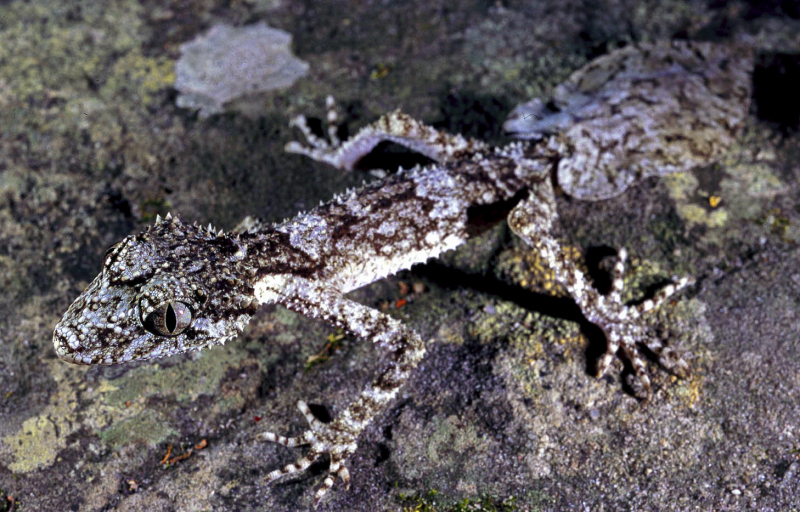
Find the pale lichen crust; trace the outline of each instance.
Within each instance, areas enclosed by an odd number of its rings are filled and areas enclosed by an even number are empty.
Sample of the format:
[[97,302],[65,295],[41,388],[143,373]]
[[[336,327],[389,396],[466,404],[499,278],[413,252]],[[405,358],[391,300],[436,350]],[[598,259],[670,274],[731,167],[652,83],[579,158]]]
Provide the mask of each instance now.
[[175,88],[181,93],[176,100],[178,107],[198,109],[201,118],[223,112],[227,103],[245,96],[288,87],[307,74],[310,65],[295,57],[290,50],[292,35],[287,32],[267,26],[264,22],[238,27],[221,24],[214,25],[206,32],[180,46],[181,57],[175,64]]

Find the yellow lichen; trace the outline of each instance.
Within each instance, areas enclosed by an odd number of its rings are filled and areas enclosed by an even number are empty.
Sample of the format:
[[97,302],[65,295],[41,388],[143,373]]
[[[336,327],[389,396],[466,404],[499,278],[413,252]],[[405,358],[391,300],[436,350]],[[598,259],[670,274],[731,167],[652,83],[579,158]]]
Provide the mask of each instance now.
[[[57,360],[49,360],[50,372],[57,385],[48,405],[38,414],[24,421],[20,429],[4,439],[4,444],[10,451],[13,459],[8,468],[15,472],[25,473],[53,464],[60,451],[66,448],[70,435],[84,427],[92,429],[107,443],[114,446],[135,442],[145,442],[152,445],[177,432],[167,425],[162,415],[147,408],[147,398],[154,395],[167,396],[174,393],[176,401],[195,401],[200,394],[215,394],[223,377],[231,365],[238,365],[244,353],[228,347],[220,347],[211,354],[186,363],[168,368],[152,365],[136,368],[117,380],[101,380],[90,388],[83,377],[88,368],[69,365]],[[212,407],[217,413],[242,407],[244,398],[239,394],[232,398],[218,393]],[[81,392],[80,403],[93,403],[80,420],[76,415]]]
[[59,361],[51,360],[46,363],[52,367],[50,372],[58,385],[58,389],[50,398],[49,404],[37,415],[25,420],[18,431],[5,438],[4,444],[11,452],[13,459],[9,466],[13,472],[24,473],[48,466],[54,462],[59,451],[66,447],[67,438],[80,426],[75,417],[75,410],[78,404],[78,388],[72,380],[73,373],[65,372],[66,365]]
[[124,87],[137,93],[142,103],[149,106],[156,98],[153,93],[173,85],[175,81],[174,62],[168,58],[162,57],[155,58],[142,55],[140,50],[136,49],[128,53],[115,63],[110,76],[104,85],[101,94],[113,96]]

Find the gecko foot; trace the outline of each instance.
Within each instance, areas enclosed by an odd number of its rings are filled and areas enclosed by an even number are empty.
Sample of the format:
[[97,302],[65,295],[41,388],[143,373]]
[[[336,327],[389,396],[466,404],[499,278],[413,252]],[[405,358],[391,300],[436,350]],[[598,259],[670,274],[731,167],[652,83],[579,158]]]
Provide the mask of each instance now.
[[554,193],[549,181],[545,180],[538,185],[529,196],[512,209],[508,217],[508,224],[511,230],[530,245],[553,270],[555,281],[565,288],[580,308],[585,318],[603,331],[607,339],[607,351],[598,359],[597,376],[602,377],[618,354],[633,367],[633,374],[627,383],[638,398],[648,398],[650,387],[650,379],[646,370],[645,359],[641,353],[643,347],[654,355],[664,368],[678,375],[687,373],[688,365],[669,348],[651,334],[648,324],[642,316],[658,307],[671,295],[694,282],[689,278],[675,279],[675,283],[663,287],[655,297],[631,305],[624,303],[621,296],[627,251],[623,249],[619,250],[617,261],[612,272],[612,289],[608,295],[602,295],[593,286],[558,242],[548,233],[556,215]]
[[357,434],[351,431],[343,421],[334,421],[330,423],[323,423],[313,416],[307,404],[303,401],[298,401],[298,407],[311,428],[297,437],[287,438],[271,432],[262,433],[261,437],[266,441],[280,444],[290,448],[302,445],[311,445],[309,452],[292,463],[271,472],[267,476],[267,484],[287,475],[304,471],[324,453],[330,454],[330,465],[327,476],[322,485],[315,493],[314,502],[315,508],[325,495],[333,486],[337,477],[349,488],[350,476],[345,464],[348,458],[357,448],[356,440]]
[[328,140],[313,133],[309,126],[305,115],[298,115],[290,121],[289,126],[298,128],[302,133],[307,145],[297,141],[288,142],[284,148],[286,152],[304,155],[318,161],[324,162],[338,168],[342,168],[339,152],[342,143],[337,134],[338,128],[338,115],[335,99],[329,95],[326,99],[326,115]]
[[627,253],[626,249],[619,249],[617,262],[612,272],[612,289],[608,296],[604,297],[597,304],[591,320],[604,330],[608,339],[608,348],[598,362],[597,377],[603,377],[615,356],[620,349],[633,368],[633,374],[627,382],[637,396],[645,398],[650,394],[650,380],[646,370],[645,360],[641,354],[640,345],[644,345],[657,359],[659,364],[671,372],[682,377],[689,373],[688,364],[670,347],[664,345],[661,340],[647,333],[640,316],[659,307],[671,296],[680,290],[694,283],[694,279],[688,278],[676,279],[676,283],[665,286],[653,297],[635,305],[627,305],[622,302],[623,278]]

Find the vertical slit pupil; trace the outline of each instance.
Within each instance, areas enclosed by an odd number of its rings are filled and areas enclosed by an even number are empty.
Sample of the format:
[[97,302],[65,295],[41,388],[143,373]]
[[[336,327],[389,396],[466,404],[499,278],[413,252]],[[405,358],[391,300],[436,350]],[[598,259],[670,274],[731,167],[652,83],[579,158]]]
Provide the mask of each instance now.
[[171,303],[168,303],[165,313],[165,325],[169,333],[173,333],[177,326],[177,316],[175,311]]

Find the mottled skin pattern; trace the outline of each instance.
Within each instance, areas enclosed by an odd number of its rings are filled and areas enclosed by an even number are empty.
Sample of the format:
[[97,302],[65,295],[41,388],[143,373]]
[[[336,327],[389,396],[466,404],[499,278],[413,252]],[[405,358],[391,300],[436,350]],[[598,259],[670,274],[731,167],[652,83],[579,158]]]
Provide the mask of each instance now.
[[310,451],[296,462],[269,474],[269,481],[306,468],[323,453],[331,454],[329,474],[314,497],[317,504],[338,478],[348,485],[347,459],[356,449],[358,435],[392,400],[426,352],[423,340],[411,329],[390,316],[347,299],[343,294],[460,245],[467,237],[468,207],[522,197],[507,218],[511,229],[551,265],[556,280],[570,293],[588,320],[606,332],[609,348],[598,364],[602,376],[619,350],[635,369],[631,384],[638,395],[647,396],[650,383],[638,345],[646,345],[664,367],[683,375],[688,365],[646,332],[639,317],[691,281],[683,278],[638,306],[625,306],[620,298],[626,251],[620,250],[610,295],[600,296],[549,233],[557,215],[551,177],[556,174],[563,188],[578,197],[592,200],[619,194],[638,176],[688,169],[712,162],[732,140],[746,113],[749,94],[749,52],[704,44],[670,43],[625,48],[579,70],[564,86],[559,100],[538,111],[531,126],[521,129],[519,119],[511,118],[506,127],[529,140],[494,149],[481,142],[440,132],[398,112],[388,114],[343,143],[336,138],[336,116],[332,98],[328,100],[329,142],[312,134],[302,116],[292,122],[303,131],[310,146],[290,142],[287,149],[347,170],[381,141],[392,140],[433,158],[434,164],[409,170],[336,197],[330,202],[281,224],[227,233],[184,223],[168,215],[138,235],[130,235],[107,251],[102,272],[68,310],[55,329],[54,344],[59,358],[79,364],[107,364],[153,358],[220,344],[237,336],[260,304],[276,304],[337,326],[354,336],[372,340],[385,355],[377,377],[333,422],[324,424],[315,419],[304,402],[298,404],[311,429],[294,439],[265,432],[263,438],[289,447],[310,444]]
[[617,196],[639,178],[691,170],[718,159],[736,138],[748,109],[754,56],[751,48],[682,41],[630,46],[596,59],[577,71],[566,81],[554,89],[552,101],[544,102],[537,98],[514,108],[504,126],[507,131],[522,139],[541,139],[554,133],[548,140],[549,146],[563,156],[558,164],[557,175],[559,184],[571,197],[594,200]]

